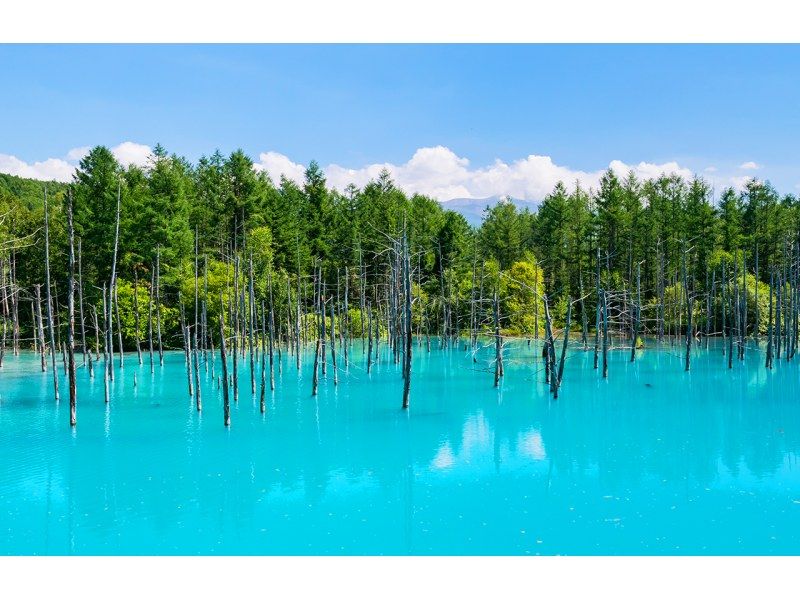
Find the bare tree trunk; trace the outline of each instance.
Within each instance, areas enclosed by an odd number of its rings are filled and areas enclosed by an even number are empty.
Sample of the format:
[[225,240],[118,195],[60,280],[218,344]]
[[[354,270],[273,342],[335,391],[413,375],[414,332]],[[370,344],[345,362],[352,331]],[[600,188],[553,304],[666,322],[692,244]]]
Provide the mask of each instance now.
[[160,288],[160,245],[157,248],[156,260],[155,281],[156,307],[157,341],[158,341],[159,361],[160,366],[163,367],[164,363],[164,355],[161,328],[161,311]]
[[314,363],[313,371],[312,388],[312,396],[317,395],[318,383],[318,366],[320,354],[320,337],[318,336],[316,343]]
[[500,334],[499,311],[499,306],[497,292],[495,289],[493,297],[493,309],[495,337],[495,358],[494,381],[494,385],[495,387],[499,386],[499,381],[503,374],[502,355],[502,339]]
[[683,257],[682,261],[683,279],[684,292],[686,299],[687,315],[686,344],[685,371],[690,371],[692,336],[692,299],[688,283],[686,263],[686,255],[685,242],[684,244]]
[[632,307],[633,311],[633,330],[630,362],[635,362],[636,356],[636,351],[639,338],[639,333],[641,318],[641,266],[640,262],[637,266],[637,299],[636,304]]
[[250,364],[251,392],[254,397],[256,392],[255,371],[255,366],[254,345],[253,341],[254,333],[254,320],[255,300],[253,274],[253,266],[252,249],[249,259],[249,293],[248,304],[249,302],[248,317],[249,330],[248,339]]
[[545,376],[545,380],[550,386],[550,391],[554,394],[556,390],[555,353],[555,349],[553,328],[552,319],[549,308],[549,303],[547,295],[545,293],[543,300],[545,315],[545,332],[546,336],[544,350],[546,361]]
[[13,337],[14,355],[18,357],[19,353],[20,328],[19,326],[19,290],[16,277],[16,254],[15,250],[12,250],[11,257],[11,270],[12,292],[13,326]]
[[412,359],[412,291],[409,249],[406,231],[404,230],[403,240],[404,264],[403,272],[405,301],[405,328],[404,341],[405,345],[404,360],[404,370],[403,409],[408,409],[409,403]]
[[765,368],[772,369],[773,361],[773,296],[774,270],[770,276],[769,303],[768,330],[766,358]]
[[363,270],[363,262],[360,241],[359,243],[359,273],[360,307],[360,321],[362,345],[362,353],[363,353],[365,334],[364,328],[365,314],[365,274]]
[[155,287],[155,270],[154,267],[151,271],[151,282],[148,301],[148,343],[150,367],[151,374],[154,374],[154,361],[153,338],[153,298]]
[[348,303],[349,285],[349,271],[347,267],[345,267],[345,278],[344,301],[344,319],[340,324],[344,337],[344,358],[345,370],[347,370],[349,366],[349,362],[348,347],[351,335],[350,330],[350,323]]
[[7,333],[8,321],[10,314],[8,295],[11,286],[9,281],[8,289],[6,286],[6,271],[5,262],[0,258],[0,286],[2,289],[2,314],[3,324],[2,341],[0,344],[0,368],[2,368],[4,359],[7,339]]
[[266,410],[265,400],[266,384],[266,359],[265,340],[266,336],[265,309],[264,304],[262,300],[261,317],[261,364],[260,387],[260,411],[263,415]]
[[198,345],[198,328],[195,326],[193,337],[193,358],[194,372],[195,388],[196,408],[198,412],[202,410],[201,385],[200,380]]
[[222,367],[223,406],[224,418],[224,426],[230,427],[230,407],[228,381],[228,374],[226,348],[225,334],[224,303],[222,299],[222,294],[220,291],[220,351]]
[[134,308],[135,330],[135,341],[138,361],[139,365],[142,365],[142,358],[139,327],[140,327],[140,321],[138,301],[138,273],[136,268],[134,266],[134,287],[133,291],[134,295],[133,300]]
[[[91,307],[93,315],[93,319],[95,332],[95,352],[94,361],[99,361],[100,357],[100,331],[98,317],[96,308],[92,305]],[[89,359],[91,365],[92,359],[90,354]]]
[[74,298],[75,276],[75,260],[72,192],[71,188],[68,192],[69,205],[68,210],[69,261],[69,273],[67,303],[68,309],[68,332],[67,336],[69,392],[70,412],[70,426],[76,426],[76,368],[74,352],[75,319]]
[[608,329],[608,298],[606,290],[602,291],[603,317],[603,357],[602,372],[603,378],[608,378],[608,348],[609,344]]
[[336,357],[335,328],[335,308],[333,298],[331,298],[330,312],[331,320],[330,334],[331,356],[334,380],[334,385],[338,385],[338,374]]
[[[121,183],[118,179],[117,207],[116,212],[115,238],[112,263],[111,277],[108,290],[108,299],[107,330],[106,334],[107,338],[109,357],[108,361],[109,375],[110,380],[114,380],[113,365],[113,325],[114,299],[116,288],[116,266],[118,250],[120,219],[121,197]],[[122,358],[121,335],[120,333],[120,367],[122,370]]]
[[271,391],[275,391],[274,366],[274,302],[272,290],[271,267],[268,274],[269,296],[269,357],[270,387]]
[[46,351],[44,338],[43,323],[41,300],[41,290],[40,292],[41,285],[34,285],[36,298],[35,304],[36,306],[36,316],[41,362],[41,371],[45,372],[47,368],[46,363]]
[[115,310],[117,325],[118,341],[119,353],[119,366],[122,370],[124,366],[123,362],[124,350],[123,344],[121,321],[120,317],[118,295],[118,286],[116,283],[114,286],[114,300]]
[[47,190],[45,187],[44,200],[45,238],[45,259],[46,281],[46,295],[50,344],[51,363],[53,372],[53,380],[55,400],[59,401],[58,374],[55,359],[56,348],[54,335],[53,312],[51,293],[50,271],[49,250],[49,230],[48,197]]
[[558,399],[558,394],[563,378],[564,367],[568,343],[571,321],[572,302],[570,297],[568,300],[568,306],[564,331],[564,335],[561,354],[558,369],[557,377],[554,394],[554,399]]
[[238,402],[238,345],[239,323],[239,258],[236,254],[234,257],[234,284],[233,313],[232,362],[233,360],[233,394],[234,402]]
[[598,246],[596,256],[596,293],[597,297],[596,312],[596,324],[594,348],[594,357],[593,361],[594,369],[598,369],[598,364],[600,348],[600,335],[602,302],[600,286],[600,251]]
[[[39,338],[38,331],[37,302],[31,299],[31,312],[33,332],[34,353],[40,354],[39,348],[39,344],[38,340]],[[42,371],[46,371],[46,367],[44,366]]]
[[320,265],[319,275],[320,277],[319,310],[321,325],[320,340],[321,338],[321,367],[323,376],[327,375],[326,342],[326,337],[327,333],[326,328],[326,307],[325,286],[322,280],[322,269]]
[[189,330],[186,324],[185,317],[185,311],[180,290],[178,293],[178,301],[180,309],[180,323],[183,340],[185,363],[187,375],[188,393],[190,397],[193,396],[192,369],[190,351],[190,347],[191,343]]
[[[104,374],[104,394],[105,402],[109,403],[110,399],[109,392],[109,373],[111,369],[110,363],[109,344],[109,338],[107,329],[103,331],[104,341],[104,362],[103,366]],[[106,285],[104,283],[103,288],[103,316],[104,326],[107,326],[109,319],[109,314],[110,309],[108,305],[108,298]]]
[[371,369],[372,361],[373,338],[372,327],[372,315],[371,302],[368,306],[368,328],[367,332],[368,336],[367,368],[367,373],[369,374]]

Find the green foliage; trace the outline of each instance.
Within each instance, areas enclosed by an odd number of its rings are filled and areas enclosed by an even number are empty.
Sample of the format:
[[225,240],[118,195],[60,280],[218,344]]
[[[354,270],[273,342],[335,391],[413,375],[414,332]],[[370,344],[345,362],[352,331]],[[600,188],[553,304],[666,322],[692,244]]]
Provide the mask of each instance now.
[[[117,272],[125,341],[133,339],[130,288],[134,270],[139,274],[140,311],[143,315],[157,251],[160,255],[164,337],[181,341],[176,319],[179,294],[190,322],[194,322],[194,247],[198,243],[201,301],[204,297],[207,261],[209,324],[216,330],[222,308],[226,310],[233,285],[232,254],[240,255],[240,287],[245,287],[252,252],[256,303],[267,302],[271,276],[276,317],[285,328],[290,283],[293,318],[299,277],[305,311],[313,304],[312,275],[321,269],[328,291],[343,293],[347,276],[352,330],[360,332],[360,292],[363,285],[366,303],[385,305],[387,279],[394,243],[406,231],[409,240],[414,292],[413,327],[438,334],[445,312],[451,319],[448,326],[465,330],[473,314],[472,300],[483,290],[483,303],[476,309],[483,326],[491,319],[487,306],[495,289],[499,291],[502,326],[508,334],[530,334],[544,327],[544,307],[534,292],[547,295],[556,328],[563,325],[568,300],[573,300],[573,319],[580,322],[580,296],[594,322],[596,272],[604,289],[633,292],[640,269],[643,300],[653,303],[663,283],[669,301],[675,299],[684,261],[696,300],[698,324],[705,318],[705,296],[715,287],[714,324],[720,326],[719,286],[723,273],[747,270],[748,307],[755,322],[755,277],[759,278],[759,324],[766,322],[769,274],[790,264],[800,228],[800,203],[794,196],[781,196],[768,182],[749,180],[740,191],[725,188],[715,204],[710,186],[703,179],[666,175],[642,181],[632,173],[604,172],[598,188],[589,192],[567,181],[557,184],[534,211],[520,210],[508,199],[486,209],[482,226],[473,229],[461,215],[445,209],[435,198],[403,193],[386,170],[360,188],[330,189],[320,165],[310,162],[300,184],[285,178],[273,182],[241,149],[225,155],[217,151],[193,164],[157,145],[147,166],[122,168],[108,147],[94,147],[80,162],[70,185],[48,183],[52,277],[59,307],[66,304],[67,252],[65,201],[68,188],[73,193],[76,234],[81,244],[85,303],[100,305],[100,288],[110,280],[117,202],[120,198],[120,236]],[[0,174],[0,259],[15,257],[18,284],[26,290],[44,281],[43,207],[44,183]]]
[[504,307],[504,312],[509,315],[504,327],[511,334],[529,335],[534,333],[538,324],[540,330],[544,329],[544,304],[542,298],[545,290],[543,273],[533,256],[529,255],[526,259],[515,262],[501,277],[500,298]]

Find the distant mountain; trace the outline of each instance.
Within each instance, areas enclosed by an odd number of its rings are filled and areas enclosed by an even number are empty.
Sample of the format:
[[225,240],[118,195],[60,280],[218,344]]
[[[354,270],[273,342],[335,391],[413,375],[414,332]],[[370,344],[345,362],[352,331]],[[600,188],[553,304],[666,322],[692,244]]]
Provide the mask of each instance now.
[[[494,206],[505,198],[498,196],[494,196],[483,199],[467,198],[457,198],[441,202],[443,208],[457,212],[464,216],[470,225],[477,227],[481,225],[485,208]],[[510,198],[511,202],[520,210],[527,208],[534,212],[538,203],[533,201]]]

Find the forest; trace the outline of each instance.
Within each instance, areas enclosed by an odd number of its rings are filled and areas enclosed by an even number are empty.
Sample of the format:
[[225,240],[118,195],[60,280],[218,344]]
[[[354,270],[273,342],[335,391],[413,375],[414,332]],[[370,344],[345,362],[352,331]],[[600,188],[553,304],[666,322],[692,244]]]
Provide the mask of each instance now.
[[[756,301],[756,276],[762,284],[791,265],[800,229],[800,205],[794,195],[781,196],[770,184],[752,179],[741,192],[723,189],[715,206],[710,186],[700,177],[687,181],[673,175],[640,182],[632,173],[622,180],[609,169],[595,191],[559,183],[534,212],[520,211],[508,201],[487,209],[481,227],[471,228],[460,214],[444,210],[434,198],[406,194],[394,185],[387,171],[361,189],[351,186],[341,192],[328,188],[321,168],[312,161],[301,186],[285,178],[275,182],[253,168],[253,161],[240,150],[226,157],[217,152],[193,164],[157,146],[148,167],[121,167],[107,147],[95,147],[80,163],[71,184],[45,183],[0,174],[0,240],[4,318],[11,318],[11,300],[25,306],[34,300],[33,286],[45,283],[44,192],[48,192],[50,263],[55,312],[65,309],[68,273],[67,190],[71,188],[74,204],[74,235],[80,244],[84,302],[101,309],[101,286],[110,280],[115,253],[115,223],[119,198],[119,231],[116,271],[123,344],[132,349],[136,334],[132,308],[136,286],[139,304],[146,305],[157,256],[160,262],[160,298],[166,347],[180,346],[179,295],[190,319],[194,317],[195,250],[200,258],[200,276],[213,298],[231,282],[234,254],[253,261],[256,301],[265,299],[267,272],[277,281],[289,280],[305,297],[317,270],[328,288],[343,287],[346,269],[352,305],[362,291],[376,307],[386,298],[385,280],[390,244],[406,225],[413,271],[414,319],[418,329],[423,318],[430,332],[467,330],[474,319],[490,325],[490,310],[475,317],[477,287],[498,290],[501,327],[506,334],[539,336],[545,328],[541,296],[547,295],[555,326],[563,325],[569,300],[577,301],[573,315],[578,322],[585,313],[593,326],[598,270],[603,288],[633,295],[636,290],[645,309],[684,294],[681,272],[686,267],[690,296],[701,298],[722,280],[724,266],[743,268],[751,297],[751,325],[766,331],[766,318],[758,318],[759,307],[766,309],[767,291]],[[696,326],[703,327],[710,313],[713,332],[722,324],[718,307],[707,311],[698,300]],[[20,338],[32,338],[30,309],[18,309]],[[286,285],[275,285],[276,310],[287,303]],[[219,302],[209,302],[208,309],[216,313]],[[643,329],[655,318],[642,318]]]
[[[0,366],[7,347],[39,349],[43,372],[49,352],[55,377],[56,353],[80,352],[90,371],[102,350],[108,364],[135,348],[141,364],[144,343],[149,347],[151,368],[155,343],[161,362],[164,349],[185,349],[190,394],[192,353],[232,342],[233,370],[248,345],[252,365],[254,343],[284,344],[300,365],[300,348],[316,340],[314,392],[318,360],[325,373],[327,341],[336,377],[336,337],[346,363],[348,342],[360,337],[371,347],[385,338],[398,362],[410,363],[411,339],[439,337],[439,346],[454,346],[466,337],[474,351],[481,336],[493,337],[495,384],[502,375],[503,337],[543,338],[548,376],[556,396],[572,323],[585,350],[594,336],[595,368],[602,343],[604,376],[609,346],[630,347],[632,361],[645,336],[685,338],[687,370],[693,340],[722,335],[743,360],[746,338],[768,334],[767,365],[783,345],[789,359],[797,348],[799,311],[800,202],[792,195],[781,196],[769,183],[751,179],[741,191],[725,188],[715,202],[710,185],[699,176],[687,181],[673,174],[642,181],[630,173],[622,179],[609,168],[596,190],[558,183],[533,213],[505,200],[486,210],[480,227],[471,227],[462,215],[444,209],[435,198],[404,193],[385,170],[361,189],[351,185],[342,191],[329,188],[320,165],[311,161],[301,186],[288,178],[273,182],[243,151],[203,156],[195,165],[157,145],[147,167],[122,167],[109,149],[98,145],[81,160],[70,184],[0,177],[0,294],[3,327]],[[556,341],[559,329],[564,340],[558,369]]]

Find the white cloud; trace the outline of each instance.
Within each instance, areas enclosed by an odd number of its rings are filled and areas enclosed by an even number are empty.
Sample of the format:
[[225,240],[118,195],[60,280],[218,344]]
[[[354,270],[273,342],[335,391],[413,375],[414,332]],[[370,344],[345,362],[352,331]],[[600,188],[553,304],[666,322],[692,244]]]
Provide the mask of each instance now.
[[[0,172],[26,178],[41,180],[54,180],[62,182],[70,182],[79,161],[88,154],[91,148],[87,146],[71,148],[63,158],[50,158],[44,161],[28,163],[13,155],[0,153]],[[115,146],[109,149],[124,168],[132,164],[139,166],[145,166],[152,153],[150,146],[127,141]]]
[[731,176],[727,181],[727,186],[730,186],[739,191],[743,190],[749,181],[753,178],[749,176]]
[[[342,191],[350,182],[361,188],[371,179],[375,179],[384,168],[389,171],[395,183],[407,192],[424,194],[443,201],[455,198],[480,198],[509,195],[519,199],[540,200],[560,181],[570,186],[577,181],[585,188],[596,188],[605,169],[588,172],[555,164],[550,156],[533,155],[508,163],[498,159],[488,166],[473,168],[467,158],[460,157],[446,146],[418,148],[411,158],[403,164],[377,163],[355,168],[348,168],[335,164],[328,165],[324,170],[330,186]],[[692,177],[692,171],[674,162],[659,164],[641,162],[632,166],[615,159],[608,165],[620,176],[626,176],[631,169],[642,179],[656,177],[663,173],[676,173],[686,177]],[[302,183],[304,167],[282,154],[275,152],[261,153],[257,168],[268,171],[274,181],[278,181],[281,174]]]
[[149,159],[152,154],[152,150],[150,146],[127,141],[110,148],[113,154],[123,167],[127,167],[131,165],[143,166],[147,165]]
[[[625,177],[631,169],[641,180],[674,173],[691,179],[693,171],[675,161],[660,163],[639,162],[633,165],[614,159],[605,168],[589,171],[580,170],[557,164],[549,156],[533,154],[507,163],[498,159],[485,166],[473,166],[468,158],[460,156],[447,147],[440,146],[418,148],[408,161],[400,164],[375,163],[353,168],[331,163],[324,170],[329,185],[341,191],[351,183],[361,188],[387,168],[395,183],[407,192],[424,194],[443,201],[455,198],[483,198],[508,195],[520,199],[539,201],[560,181],[570,187],[577,181],[586,189],[597,188],[601,177],[608,167],[621,177]],[[77,164],[89,151],[90,147],[77,147],[68,151],[63,158],[52,158],[39,162],[28,163],[12,155],[0,154],[0,171],[25,177],[46,180],[70,181]],[[257,170],[266,171],[277,185],[282,174],[299,183],[303,181],[305,166],[278,152],[268,151],[260,154],[254,166]],[[119,162],[126,167],[132,164],[146,166],[152,154],[151,146],[126,141],[110,148]],[[719,188],[730,186],[741,189],[750,178],[733,172],[719,173],[713,165],[704,170],[710,183]],[[740,165],[739,169],[751,169],[758,166],[751,162]]]
[[79,161],[85,157],[90,151],[92,147],[86,146],[82,146],[69,150],[66,155],[67,160],[74,161]]
[[6,154],[0,154],[0,172],[26,178],[31,178],[41,180],[55,180],[63,182],[71,180],[73,170],[74,166],[66,161],[61,159],[53,158],[38,162],[28,163],[21,160],[15,156]]
[[756,162],[752,161],[748,161],[739,165],[739,169],[746,170],[757,170],[761,167]]
[[304,175],[305,167],[299,164],[293,162],[287,157],[279,153],[270,151],[259,155],[259,162],[254,164],[255,169],[261,171],[266,171],[270,176],[276,185],[280,183],[280,178],[281,174],[298,183],[302,183]]

